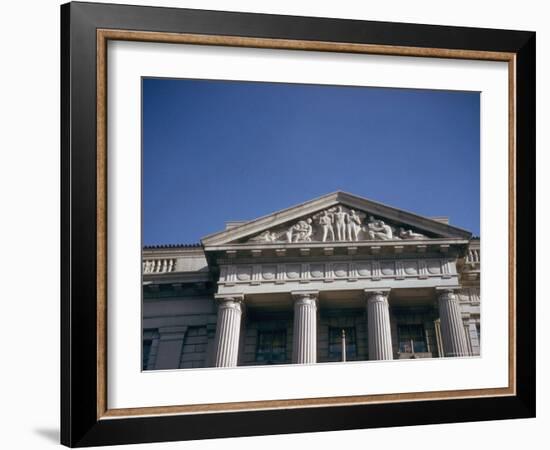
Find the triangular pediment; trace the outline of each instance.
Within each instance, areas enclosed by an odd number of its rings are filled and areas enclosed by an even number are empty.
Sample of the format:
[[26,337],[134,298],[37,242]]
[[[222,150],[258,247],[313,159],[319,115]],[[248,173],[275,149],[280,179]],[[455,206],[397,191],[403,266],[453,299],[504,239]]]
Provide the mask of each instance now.
[[472,235],[468,231],[434,220],[350,194],[339,191],[239,225],[227,230],[207,236],[201,240],[204,246],[215,246],[235,244],[267,244],[325,242],[356,242],[453,238],[469,239]]

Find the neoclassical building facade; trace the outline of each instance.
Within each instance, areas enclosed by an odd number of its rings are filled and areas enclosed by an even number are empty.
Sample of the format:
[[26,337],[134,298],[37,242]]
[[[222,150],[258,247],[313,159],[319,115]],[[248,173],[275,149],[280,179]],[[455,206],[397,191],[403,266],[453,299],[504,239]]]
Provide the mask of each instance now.
[[223,231],[204,237],[200,244],[147,247],[143,248],[143,341],[142,362],[144,370],[301,363],[309,364],[347,361],[476,356],[480,354],[480,244],[469,232],[450,225],[446,218],[426,218],[343,192],[336,192],[251,221],[228,223]]

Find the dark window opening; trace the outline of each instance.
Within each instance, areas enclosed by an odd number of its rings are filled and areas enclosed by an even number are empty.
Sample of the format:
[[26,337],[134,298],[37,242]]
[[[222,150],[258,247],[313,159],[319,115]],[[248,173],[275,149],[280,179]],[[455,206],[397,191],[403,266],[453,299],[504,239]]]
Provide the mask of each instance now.
[[277,364],[284,363],[286,359],[286,329],[280,330],[259,330],[258,333],[257,349],[256,354],[256,362],[268,364]]
[[151,349],[152,345],[152,339],[146,339],[143,341],[142,358],[142,370],[146,370],[148,366],[148,363]]
[[424,326],[421,324],[407,324],[398,326],[399,346],[399,351],[402,353],[423,353],[428,351],[427,348]]

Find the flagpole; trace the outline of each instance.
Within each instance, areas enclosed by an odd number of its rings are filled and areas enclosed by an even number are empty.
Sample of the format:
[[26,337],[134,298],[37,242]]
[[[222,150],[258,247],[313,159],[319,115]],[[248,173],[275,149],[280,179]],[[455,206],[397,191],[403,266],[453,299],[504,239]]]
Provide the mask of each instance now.
[[342,362],[346,362],[346,338],[345,331],[346,330],[342,329]]

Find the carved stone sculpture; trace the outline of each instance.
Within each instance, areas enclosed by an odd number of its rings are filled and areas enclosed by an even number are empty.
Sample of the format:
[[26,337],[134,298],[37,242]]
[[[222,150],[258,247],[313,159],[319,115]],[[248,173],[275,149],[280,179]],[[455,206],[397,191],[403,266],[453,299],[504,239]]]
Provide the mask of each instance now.
[[311,237],[313,232],[312,221],[312,220],[313,219],[309,218],[305,221],[300,221],[299,223],[301,227],[299,236],[298,240],[301,241],[311,242]]
[[349,214],[344,212],[341,206],[339,206],[336,213],[334,215],[336,226],[336,232],[338,241],[346,241],[346,231]]
[[261,242],[277,242],[278,240],[278,234],[269,230],[267,230],[259,235],[254,237],[250,239],[250,241]]
[[372,240],[391,240],[393,237],[393,232],[392,227],[386,224],[381,220],[375,220],[372,216],[367,226],[369,238]]
[[312,223],[312,219],[308,218],[307,220],[301,220],[297,223],[293,225],[288,229],[287,234],[287,238],[288,242],[311,242],[311,238],[313,231]]
[[400,239],[407,239],[411,240],[416,239],[423,239],[427,237],[422,234],[418,233],[416,233],[409,229],[410,230],[405,230],[404,228],[400,228],[399,235]]
[[355,210],[343,205],[336,205],[329,208],[319,211],[308,217],[303,217],[292,222],[281,224],[271,229],[264,231],[249,239],[249,242],[274,243],[317,242],[329,242],[340,241],[355,242],[365,240],[416,240],[427,239],[427,236],[407,228],[405,224],[398,228],[370,215],[366,221],[364,212]]
[[332,214],[329,214],[327,210],[325,210],[322,215],[319,219],[319,224],[321,225],[323,234],[322,235],[322,241],[325,242],[330,235],[332,241],[336,240],[334,232],[333,223],[334,218]]
[[351,210],[348,218],[348,222],[347,226],[348,230],[348,239],[351,241],[359,241],[359,233],[361,230],[361,217],[357,214],[355,210]]

